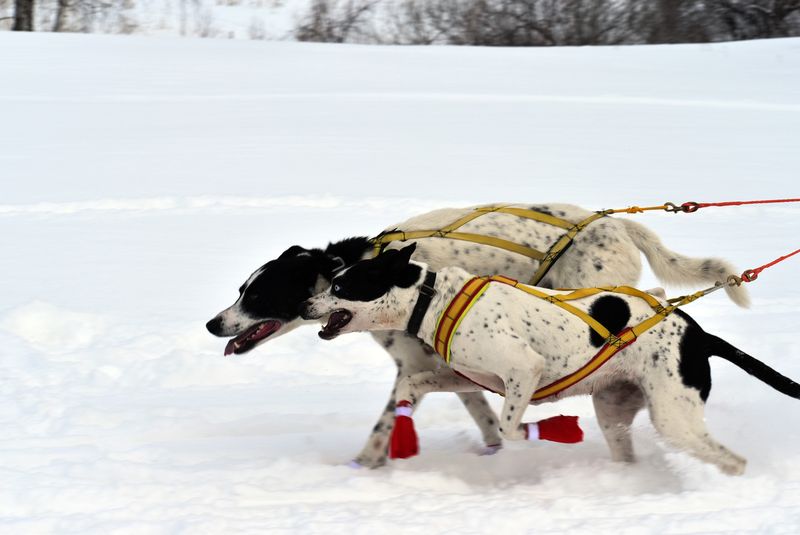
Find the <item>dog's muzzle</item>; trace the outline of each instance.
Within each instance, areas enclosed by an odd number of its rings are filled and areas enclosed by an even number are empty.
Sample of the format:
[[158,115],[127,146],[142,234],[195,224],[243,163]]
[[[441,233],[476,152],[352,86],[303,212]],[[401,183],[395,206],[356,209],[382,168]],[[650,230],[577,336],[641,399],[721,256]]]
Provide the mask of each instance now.
[[308,301],[304,301],[299,307],[298,311],[302,319],[307,320],[314,320],[319,319],[322,315],[315,314],[313,309],[313,305]]

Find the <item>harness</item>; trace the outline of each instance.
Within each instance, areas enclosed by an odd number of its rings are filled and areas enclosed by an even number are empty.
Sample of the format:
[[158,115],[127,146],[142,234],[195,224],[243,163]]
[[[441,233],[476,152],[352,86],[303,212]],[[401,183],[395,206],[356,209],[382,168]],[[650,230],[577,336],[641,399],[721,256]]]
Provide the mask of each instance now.
[[[691,302],[724,286],[719,285],[685,296],[670,300],[667,306],[662,305],[655,297],[640,290],[627,286],[588,288],[574,290],[567,294],[559,295],[550,295],[505,276],[492,276],[490,277],[474,277],[467,282],[445,308],[438,320],[434,338],[434,349],[449,365],[451,344],[460,324],[471,308],[492,283],[506,284],[561,308],[578,317],[605,340],[605,344],[593,358],[576,371],[536,390],[531,399],[540,400],[558,394],[589,376],[623,349],[636,341],[637,337],[659,323],[680,306]],[[601,292],[608,292],[637,297],[645,300],[654,312],[653,316],[616,334],[612,333],[592,316],[570,304],[569,302],[591,296]]]
[[[371,240],[374,246],[374,253],[377,257],[390,242],[434,237],[459,240],[491,246],[522,255],[540,262],[538,269],[529,281],[532,286],[539,283],[562,254],[570,247],[578,233],[594,221],[615,212],[615,210],[598,211],[576,224],[561,218],[533,210],[503,205],[488,205],[475,208],[468,214],[438,230],[427,230],[405,231],[395,230],[382,233]],[[500,238],[472,233],[457,231],[464,225],[488,213],[502,213],[537,221],[567,230],[545,253],[531,247]]]

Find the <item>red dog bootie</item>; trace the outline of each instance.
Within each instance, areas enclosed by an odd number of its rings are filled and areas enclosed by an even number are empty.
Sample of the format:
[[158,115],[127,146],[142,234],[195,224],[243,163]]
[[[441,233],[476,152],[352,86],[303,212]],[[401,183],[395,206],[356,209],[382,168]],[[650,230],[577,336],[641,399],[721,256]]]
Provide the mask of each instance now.
[[403,400],[398,402],[395,409],[395,421],[390,442],[389,455],[391,459],[402,459],[412,457],[418,454],[419,450],[418,443],[418,438],[414,426],[412,417],[413,409],[412,404],[408,401]]
[[568,416],[560,415],[538,421],[540,422],[526,424],[526,439],[532,441],[541,440],[545,440],[562,443],[575,443],[582,442],[583,438],[583,432],[578,424],[578,416]]

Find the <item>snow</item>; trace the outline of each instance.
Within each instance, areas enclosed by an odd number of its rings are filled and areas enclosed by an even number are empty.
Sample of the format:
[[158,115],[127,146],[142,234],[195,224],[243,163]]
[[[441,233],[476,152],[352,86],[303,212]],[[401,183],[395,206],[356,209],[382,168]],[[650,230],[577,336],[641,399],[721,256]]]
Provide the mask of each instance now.
[[[418,212],[445,205],[501,201],[570,201],[595,209],[670,202],[795,197],[800,121],[800,39],[719,45],[564,49],[397,48],[185,39],[0,33],[0,74],[0,379],[0,533],[439,533],[742,533],[796,533],[800,527],[800,418],[797,404],[722,361],[712,361],[714,383],[706,418],[714,436],[750,460],[745,476],[733,479],[661,443],[644,414],[636,418],[634,435],[641,462],[629,467],[611,463],[587,398],[528,409],[529,421],[559,413],[581,415],[587,441],[577,446],[512,444],[493,457],[479,457],[479,433],[453,395],[431,395],[417,413],[423,455],[370,472],[344,466],[360,448],[385,401],[394,373],[392,363],[367,336],[355,335],[322,344],[312,327],[302,328],[241,358],[222,358],[223,341],[206,334],[203,323],[235,299],[237,286],[258,266],[294,243],[315,246],[346,236],[369,234]],[[656,230],[670,247],[688,254],[725,256],[742,268],[757,266],[795,248],[800,222],[795,205],[706,210],[693,215],[631,215]],[[738,310],[719,293],[687,308],[703,326],[792,377],[800,377],[795,331],[800,298],[793,259],[766,271],[752,286],[753,310]],[[657,284],[648,274],[641,287]]]

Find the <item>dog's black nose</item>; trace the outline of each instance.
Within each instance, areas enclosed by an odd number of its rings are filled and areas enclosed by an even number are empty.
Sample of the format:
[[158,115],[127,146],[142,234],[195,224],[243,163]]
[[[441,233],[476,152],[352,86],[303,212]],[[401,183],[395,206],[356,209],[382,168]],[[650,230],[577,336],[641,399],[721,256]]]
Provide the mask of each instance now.
[[211,320],[207,322],[206,327],[208,331],[212,334],[216,336],[221,336],[221,332],[222,320],[220,317],[216,317]]

